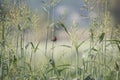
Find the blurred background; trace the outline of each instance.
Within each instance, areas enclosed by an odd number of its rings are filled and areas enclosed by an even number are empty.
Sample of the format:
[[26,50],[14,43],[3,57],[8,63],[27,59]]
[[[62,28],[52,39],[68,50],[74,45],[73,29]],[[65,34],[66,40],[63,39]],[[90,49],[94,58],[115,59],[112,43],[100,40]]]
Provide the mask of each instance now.
[[[77,29],[79,33],[78,34],[78,35],[84,31],[86,30],[86,31],[90,28],[88,27],[89,25],[89,17],[95,17],[93,18],[97,17],[97,15],[94,11],[90,13],[89,13],[83,9],[84,3],[84,1],[82,0],[60,0],[53,2],[54,6],[49,8],[49,14],[47,14],[46,10],[45,12],[47,6],[43,3],[46,3],[47,0],[27,0],[27,3],[32,11],[35,12],[39,13],[40,17],[41,16],[40,20],[40,24],[39,29],[36,29],[40,31],[35,31],[39,33],[37,34],[36,35],[37,39],[38,39],[38,35],[41,35],[41,37],[43,40],[43,42],[46,38],[45,30],[46,26],[49,26],[46,24],[50,24],[55,23],[55,22],[60,20],[64,22],[65,28],[66,26],[69,30],[71,26],[71,25],[76,24],[78,28],[79,29]],[[55,29],[58,31],[55,31],[57,36],[58,40],[66,40],[67,38],[63,30],[62,30],[58,28],[59,29]],[[80,39],[87,37],[88,35],[87,31],[86,33],[82,35],[84,36],[79,36],[82,38]],[[29,36],[32,34],[27,35]],[[41,33],[45,32],[44,33],[44,34]],[[33,38],[31,39],[36,39],[34,38]],[[49,2],[48,3],[49,5]]]

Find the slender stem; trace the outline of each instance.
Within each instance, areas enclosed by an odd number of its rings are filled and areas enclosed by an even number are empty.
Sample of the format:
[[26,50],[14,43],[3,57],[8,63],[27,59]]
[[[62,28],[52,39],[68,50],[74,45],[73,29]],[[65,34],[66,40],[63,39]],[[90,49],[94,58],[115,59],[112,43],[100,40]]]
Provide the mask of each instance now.
[[1,72],[1,80],[3,80],[3,73],[4,75],[3,68],[3,64],[4,56],[3,56],[5,49],[5,15],[1,15],[2,19],[1,23],[2,21],[2,46],[1,51],[2,49],[1,54],[1,69],[2,67]]
[[50,15],[49,11],[47,12],[48,18],[48,22],[47,27],[46,38],[45,51],[45,56],[47,56],[47,51],[48,43],[49,31],[49,23],[50,23],[49,19]]
[[78,68],[79,64],[78,66],[79,62],[79,52],[77,47],[76,50],[76,77],[77,79],[79,75],[78,74]]
[[47,55],[47,51],[48,43],[48,33],[49,35],[48,31],[48,27],[47,30],[47,35],[45,47],[45,57]]
[[116,75],[117,73],[116,80],[119,80],[119,71],[117,71]]

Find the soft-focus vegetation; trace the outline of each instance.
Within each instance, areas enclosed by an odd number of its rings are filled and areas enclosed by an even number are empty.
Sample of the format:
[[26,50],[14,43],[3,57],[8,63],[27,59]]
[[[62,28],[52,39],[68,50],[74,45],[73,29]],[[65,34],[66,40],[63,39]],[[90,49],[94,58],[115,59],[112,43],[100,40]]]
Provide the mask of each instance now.
[[[54,14],[51,20],[50,15],[50,9],[53,9],[53,14],[55,6],[61,1],[49,0],[45,0],[41,1],[42,3],[42,7],[43,11],[35,12],[29,8],[29,6],[22,0],[18,3],[14,0],[13,0],[12,4],[10,0],[1,0],[0,7],[0,80],[120,80],[120,27],[115,25],[114,24],[111,12],[109,11],[110,5],[108,0],[91,0],[84,0],[84,6],[81,8],[88,13],[95,12],[99,15],[97,17],[93,17],[82,15],[82,17],[88,19],[89,29],[89,33],[87,29],[81,32],[79,30],[79,25],[74,22],[69,26],[67,26],[63,19],[54,20]],[[57,32],[61,30],[67,38],[67,40],[63,39],[63,41],[59,42]],[[83,35],[88,36],[83,39]],[[64,18],[64,15],[60,16]],[[104,5],[101,7],[99,6]],[[88,34],[84,33],[87,32]]]

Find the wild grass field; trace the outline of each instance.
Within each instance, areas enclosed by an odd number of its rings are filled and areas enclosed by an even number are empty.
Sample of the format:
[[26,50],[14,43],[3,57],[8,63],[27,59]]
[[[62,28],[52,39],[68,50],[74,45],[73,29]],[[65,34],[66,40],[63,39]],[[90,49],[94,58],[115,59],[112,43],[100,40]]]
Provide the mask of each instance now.
[[[117,4],[117,0],[111,1],[115,2],[113,6],[108,0],[83,0],[83,5],[81,8],[89,15],[81,15],[86,21],[87,27],[81,27],[74,21],[68,25],[64,18],[65,16],[71,13],[65,14],[55,19],[54,12],[55,6],[60,4],[60,0],[40,0],[42,8],[38,11],[31,10],[30,6],[28,5],[26,0],[0,0],[0,80],[120,80],[120,32],[119,21],[120,17],[118,15],[120,11],[118,7],[114,7],[119,4]],[[112,14],[109,10],[110,6],[113,11]],[[91,13],[96,13],[96,15]],[[75,19],[77,19],[76,17],[75,15]]]

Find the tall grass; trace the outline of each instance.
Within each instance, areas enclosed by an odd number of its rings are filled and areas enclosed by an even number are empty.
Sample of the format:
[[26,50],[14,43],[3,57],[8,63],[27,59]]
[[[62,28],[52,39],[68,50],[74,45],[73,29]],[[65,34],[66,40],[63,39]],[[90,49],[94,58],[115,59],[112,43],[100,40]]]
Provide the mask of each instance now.
[[[47,25],[45,29],[46,33],[45,49],[46,50],[42,52],[40,48],[41,45],[43,47],[41,40],[41,39],[35,42],[35,41],[30,40],[26,39],[26,30],[33,29],[38,29],[39,25],[40,18],[39,15],[31,11],[27,4],[24,3],[26,2],[20,2],[19,7],[15,1],[12,6],[8,7],[4,4],[12,5],[9,1],[3,2],[4,6],[0,7],[1,8],[0,19],[0,36],[1,34],[0,41],[0,80],[119,80],[120,78],[120,37],[115,34],[119,34],[119,30],[115,32],[115,29],[113,29],[111,16],[108,10],[108,6],[109,4],[107,0],[105,1],[101,0],[100,4],[104,6],[101,8],[99,8],[98,1],[94,0],[91,2],[88,0],[84,0],[84,10],[90,13],[93,11],[98,12],[98,16],[96,18],[92,18],[89,16],[82,16],[84,17],[88,19],[89,19],[89,37],[86,39],[82,39],[84,40],[79,39],[79,34],[81,37],[84,33],[76,31],[79,29],[79,25],[78,25],[74,22],[71,26],[67,26],[65,22],[59,19],[56,22],[54,19],[54,14],[52,15],[53,17],[52,21],[50,20],[50,9],[53,9],[53,13],[54,13],[54,9],[57,4],[59,1],[49,1],[45,0],[47,1],[42,1],[44,5],[43,9],[47,15],[48,20],[46,21]],[[57,41],[58,37],[55,33],[57,33],[56,28],[62,29],[66,34],[65,34],[68,38],[69,44],[64,43],[64,44],[57,45],[58,39]],[[69,53],[65,52],[65,53],[61,50],[56,52],[56,49],[61,47],[65,50],[70,49]],[[56,58],[55,54],[61,55]],[[89,47],[85,48],[86,43]],[[61,56],[63,52],[65,56]],[[49,44],[53,44],[49,46]]]

